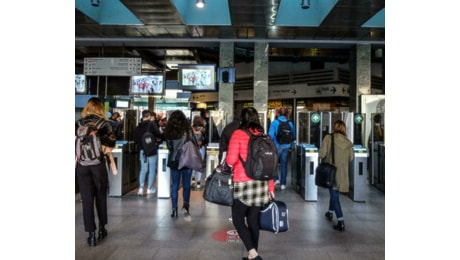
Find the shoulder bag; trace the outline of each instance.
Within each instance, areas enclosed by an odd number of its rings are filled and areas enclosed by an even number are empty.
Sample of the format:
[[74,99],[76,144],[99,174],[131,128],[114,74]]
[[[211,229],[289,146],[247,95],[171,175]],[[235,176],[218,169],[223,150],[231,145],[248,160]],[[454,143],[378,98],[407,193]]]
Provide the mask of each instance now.
[[203,169],[203,164],[201,154],[199,150],[198,146],[194,137],[189,133],[189,137],[187,138],[188,140],[184,143],[180,149],[181,149],[181,154],[179,162],[178,167],[179,170],[186,167],[187,168],[192,169],[198,171],[202,171]]
[[320,187],[326,188],[330,188],[334,187],[337,168],[334,164],[335,163],[334,150],[334,134],[331,134],[331,144],[330,148],[332,155],[332,164],[328,163],[322,161],[318,167],[316,169],[315,184]]
[[224,163],[220,165],[215,169],[213,171],[211,175],[206,178],[205,185],[203,193],[203,197],[206,201],[217,204],[225,206],[233,206],[233,176],[232,169]]

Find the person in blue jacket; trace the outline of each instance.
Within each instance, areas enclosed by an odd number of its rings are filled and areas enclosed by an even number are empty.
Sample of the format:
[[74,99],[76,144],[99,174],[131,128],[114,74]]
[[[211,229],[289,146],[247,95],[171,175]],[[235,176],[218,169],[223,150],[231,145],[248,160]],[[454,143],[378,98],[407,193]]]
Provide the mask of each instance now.
[[[287,108],[280,108],[278,118],[272,122],[271,122],[268,133],[271,140],[273,140],[276,146],[278,152],[278,156],[280,165],[280,178],[277,174],[275,177],[275,184],[281,184],[281,190],[286,189],[288,156],[292,141],[294,141],[296,136],[296,130],[294,125],[292,121],[288,120],[286,116],[287,114]],[[287,129],[285,132],[288,136],[282,137],[278,135],[281,122],[288,122],[290,129],[290,134]]]

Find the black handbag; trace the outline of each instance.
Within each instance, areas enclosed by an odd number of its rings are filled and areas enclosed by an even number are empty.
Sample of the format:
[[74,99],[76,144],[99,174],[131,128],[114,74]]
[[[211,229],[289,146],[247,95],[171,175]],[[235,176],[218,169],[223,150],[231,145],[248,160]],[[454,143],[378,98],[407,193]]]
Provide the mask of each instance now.
[[324,162],[321,162],[319,166],[316,169],[315,184],[320,187],[327,188],[331,188],[335,185],[336,173],[337,169],[335,165],[334,166],[335,161],[334,152],[334,134],[331,134],[331,144],[332,160],[332,164]]
[[233,174],[230,168],[224,165],[221,165],[214,169],[211,175],[206,178],[205,185],[203,193],[203,197],[206,201],[217,204],[225,206],[233,206]]

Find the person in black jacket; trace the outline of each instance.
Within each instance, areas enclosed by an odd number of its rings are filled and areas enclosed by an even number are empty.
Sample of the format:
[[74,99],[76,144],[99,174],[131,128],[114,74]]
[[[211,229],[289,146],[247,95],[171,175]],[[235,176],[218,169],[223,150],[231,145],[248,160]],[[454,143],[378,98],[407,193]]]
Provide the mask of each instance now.
[[[101,163],[94,165],[84,166],[80,164],[77,157],[76,172],[82,204],[85,231],[89,233],[87,240],[88,245],[92,247],[96,245],[96,228],[94,206],[96,206],[97,215],[99,222],[98,240],[102,240],[108,235],[105,226],[108,223],[107,208],[108,176],[107,165],[104,156]],[[96,97],[91,97],[88,101],[81,113],[81,118],[79,122],[84,125],[96,122],[102,119],[104,120],[103,124],[98,128],[97,134],[101,142],[102,148],[102,152],[107,155],[111,154],[113,147],[115,147],[116,137],[111,124],[105,114],[103,101]],[[75,134],[77,137],[77,130]]]
[[[162,135],[155,121],[150,120],[150,114],[151,114],[149,110],[144,110],[142,113],[142,117],[141,121],[135,129],[134,134],[134,140],[139,149],[140,170],[139,175],[139,184],[138,195],[143,197],[144,193],[144,184],[148,169],[149,174],[146,195],[153,194],[157,191],[153,186],[155,179],[156,169],[157,171],[158,152],[157,154],[158,147],[156,139],[161,139]],[[156,146],[151,150],[154,152],[147,154],[143,146],[142,137],[147,131],[151,132],[155,137],[152,143],[153,146]]]

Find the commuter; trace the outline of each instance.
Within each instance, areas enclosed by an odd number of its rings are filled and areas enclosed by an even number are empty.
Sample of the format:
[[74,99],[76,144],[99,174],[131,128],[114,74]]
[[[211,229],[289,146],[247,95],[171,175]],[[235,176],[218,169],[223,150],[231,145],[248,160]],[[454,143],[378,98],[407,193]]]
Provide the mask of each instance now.
[[[107,165],[105,161],[105,157],[103,157],[102,162],[97,165],[82,166],[77,159],[76,168],[76,172],[82,204],[85,231],[89,233],[87,240],[88,245],[92,247],[96,245],[96,231],[95,215],[94,205],[96,209],[99,223],[98,240],[104,239],[107,235],[107,231],[105,227],[108,223],[107,208],[108,176]],[[103,101],[96,97],[91,97],[88,101],[81,113],[80,123],[86,125],[89,123],[97,122],[101,119],[105,120],[96,133],[99,137],[102,145],[102,152],[107,155],[111,153],[116,141],[116,137],[113,132],[112,127],[105,114]],[[77,135],[77,131],[74,133]]]
[[[235,112],[233,116],[233,121],[225,126],[222,132],[221,137],[219,143],[219,154],[218,156],[219,162],[223,162],[223,160],[225,160],[228,148],[228,145],[231,137],[234,131],[240,127],[241,122],[239,118],[240,116]],[[232,222],[232,218],[230,214],[229,221]]]
[[241,122],[239,118],[240,116],[235,112],[233,116],[233,121],[225,126],[222,132],[221,137],[219,141],[219,152],[218,159],[219,157],[219,162],[222,162],[222,159],[225,158],[224,152],[226,154],[228,147],[229,141],[234,131],[240,127]]
[[122,140],[124,139],[123,134],[123,126],[121,116],[119,112],[113,112],[110,118],[110,121],[112,125],[113,131],[116,135],[117,136],[117,140]]
[[182,210],[185,217],[189,217],[191,180],[192,169],[186,168],[178,169],[178,165],[180,158],[178,155],[179,150],[184,143],[191,138],[194,138],[191,132],[191,125],[189,121],[181,110],[176,110],[171,113],[168,119],[164,132],[167,147],[169,151],[167,165],[170,169],[172,184],[171,198],[172,206],[172,212],[170,216],[173,218],[178,218],[178,191],[180,182],[182,178],[183,202]]
[[[145,109],[142,113],[142,117],[141,121],[135,129],[134,134],[134,140],[139,149],[140,172],[139,173],[139,184],[138,195],[143,197],[144,193],[144,185],[146,176],[148,170],[148,183],[146,193],[148,195],[156,193],[156,188],[153,188],[157,166],[158,156],[158,145],[156,139],[161,139],[162,134],[160,132],[156,123],[150,120],[150,111]],[[143,146],[142,140],[143,136],[147,131],[153,134],[155,140],[151,143],[151,147],[146,150]]]
[[[201,156],[203,162],[205,162],[205,155],[206,149],[205,145],[206,135],[205,123],[201,116],[195,116],[193,119],[192,123],[192,127],[193,133],[198,144]],[[196,184],[195,188],[199,189],[201,188],[201,184],[203,172],[201,171],[197,171],[193,170],[192,175],[192,180],[194,177]],[[193,188],[193,183],[192,186]]]
[[[211,139],[210,142],[217,143],[218,143],[220,138],[219,135],[217,128],[217,127],[212,119],[211,117],[210,119],[210,114],[208,110],[202,110],[200,114],[201,116],[204,120],[205,121],[206,133],[208,133],[208,137],[206,141],[205,145],[207,145],[209,141],[209,135],[211,135]],[[210,131],[211,125],[212,123],[212,132]]]
[[239,236],[248,252],[248,259],[262,259],[258,253],[259,233],[259,214],[261,209],[264,204],[268,203],[270,198],[275,199],[274,188],[274,180],[264,181],[254,180],[247,176],[246,172],[242,163],[239,158],[241,157],[246,162],[248,154],[249,135],[242,129],[247,129],[256,135],[260,135],[264,130],[259,121],[259,116],[257,110],[253,108],[244,108],[241,114],[241,124],[240,128],[234,131],[229,143],[226,159],[226,163],[233,168],[234,194],[234,201],[232,207],[232,219]]
[[[333,125],[334,145],[334,164],[337,168],[336,177],[336,182],[333,188],[329,189],[330,198],[329,203],[329,208],[325,215],[325,216],[328,221],[332,221],[334,211],[336,215],[338,223],[332,227],[339,231],[344,231],[345,228],[343,214],[340,202],[339,194],[349,192],[349,164],[353,159],[354,155],[352,142],[346,137],[346,126],[344,122],[338,119]],[[332,157],[330,152],[331,140],[331,135],[326,135],[319,150],[319,157],[329,163],[332,163]]]
[[[288,120],[286,116],[287,114],[287,109],[281,108],[279,110],[279,114],[276,120],[272,121],[270,125],[268,134],[275,144],[277,149],[280,167],[280,174],[281,178],[279,178],[277,174],[275,177],[275,184],[281,184],[281,190],[284,190],[286,188],[287,178],[287,172],[289,151],[292,143],[295,139],[296,133],[294,125],[292,121]],[[288,140],[282,140],[285,138],[278,138],[278,134],[279,128],[282,122],[288,122],[290,130],[289,136]]]

